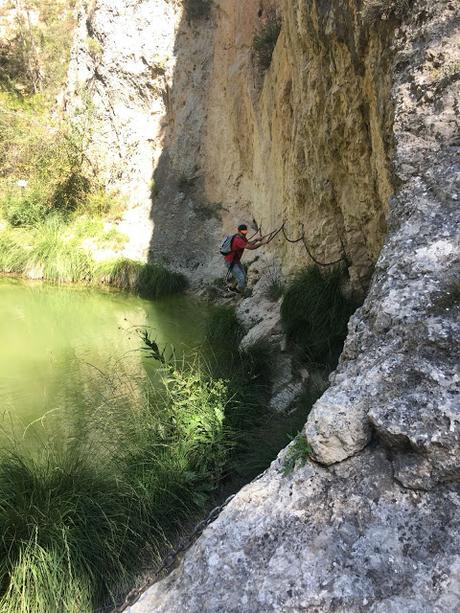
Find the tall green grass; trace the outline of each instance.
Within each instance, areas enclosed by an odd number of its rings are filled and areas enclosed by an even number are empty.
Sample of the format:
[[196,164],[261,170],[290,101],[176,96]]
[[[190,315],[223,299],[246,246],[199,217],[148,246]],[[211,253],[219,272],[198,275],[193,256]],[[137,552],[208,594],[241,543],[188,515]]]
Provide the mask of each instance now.
[[347,333],[348,320],[358,305],[345,295],[343,287],[345,280],[343,271],[338,267],[323,273],[316,267],[310,267],[297,275],[291,282],[286,289],[281,308],[282,321],[289,341],[295,349],[300,360],[327,366],[331,369],[335,368]]
[[187,281],[184,275],[171,271],[160,264],[145,264],[132,260],[124,258],[119,258],[101,263],[95,272],[94,279],[96,283],[108,284],[110,286],[135,292],[142,297],[155,299],[161,297],[181,293],[187,288]]
[[[124,258],[117,258],[102,262],[96,262],[89,251],[82,246],[84,238],[93,233],[96,240],[100,238],[102,222],[88,218],[79,218],[73,224],[68,224],[58,216],[52,216],[33,228],[15,228],[7,227],[0,232],[0,272],[11,274],[30,276],[59,284],[68,283],[79,283],[95,285],[107,285],[134,292],[143,297],[154,299],[183,292],[187,286],[186,278],[181,274],[173,272],[159,264],[146,264]],[[113,240],[113,234],[105,233],[100,240],[109,241]],[[116,235],[114,240],[121,240]]]
[[93,445],[88,441],[71,440],[59,454],[49,445],[36,458],[19,451],[1,453],[0,458],[0,607],[1,611],[57,611],[88,612],[115,602],[130,585],[142,564],[158,558],[183,521],[202,510],[209,496],[220,480],[227,462],[231,437],[225,426],[228,392],[224,382],[213,378],[197,364],[186,366],[169,363],[163,370],[162,386],[145,388],[144,402],[128,396],[120,402],[120,389],[113,389],[113,396],[104,406],[95,408],[90,420]]
[[244,482],[254,477],[267,468],[277,455],[294,437],[303,426],[311,408],[327,386],[320,373],[313,373],[296,407],[288,414],[274,414],[269,407],[272,390],[272,381],[276,362],[273,355],[274,348],[267,342],[261,341],[243,350],[238,347],[244,333],[233,308],[221,306],[215,309],[207,323],[206,345],[210,368],[214,375],[227,381],[229,398],[225,419],[226,426],[233,433],[233,443],[229,459],[227,472],[233,478],[237,477]]

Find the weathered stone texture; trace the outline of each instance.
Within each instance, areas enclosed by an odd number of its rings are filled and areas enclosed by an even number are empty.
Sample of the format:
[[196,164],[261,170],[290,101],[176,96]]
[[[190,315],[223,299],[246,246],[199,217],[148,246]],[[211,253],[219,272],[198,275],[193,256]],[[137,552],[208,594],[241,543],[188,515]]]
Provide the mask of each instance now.
[[286,477],[281,472],[282,458],[275,462],[263,478],[245,487],[200,538],[177,570],[147,591],[129,611],[133,613],[216,613],[221,611],[238,613],[323,612],[348,613],[352,611],[380,613],[411,611],[415,613],[456,611],[460,606],[459,577],[460,558],[459,554],[460,536],[459,493],[447,487],[429,495],[406,490],[393,480],[392,468],[383,451],[369,450],[328,470],[309,462]]
[[162,151],[162,133],[167,104],[167,92],[174,68],[174,39],[180,15],[175,4],[159,0],[135,1],[101,0],[81,5],[76,33],[71,55],[65,104],[67,112],[78,120],[83,111],[92,136],[92,147],[88,154],[109,187],[119,189],[127,198],[129,207],[120,229],[131,237],[127,255],[139,259],[145,258],[149,248],[153,230],[151,218],[151,200],[153,172]]
[[[346,255],[355,288],[364,289],[383,242],[388,199],[392,192],[388,157],[392,109],[389,98],[391,53],[387,41],[391,28],[370,32],[360,27],[356,2],[306,2],[282,0],[278,7],[283,24],[270,69],[263,75],[252,50],[254,35],[262,26],[272,3],[265,0],[220,0],[213,3],[212,17],[188,23],[181,11],[181,3],[162,0],[132,0],[122,3],[111,0],[97,0],[90,10],[81,14],[69,72],[68,109],[75,113],[76,100],[89,100],[94,117],[94,157],[99,158],[108,183],[127,192],[131,206],[130,234],[137,230],[145,251],[147,234],[151,233],[149,248],[152,257],[164,257],[199,281],[220,274],[222,265],[217,252],[220,236],[241,220],[255,216],[267,231],[285,221],[288,233],[294,238],[304,229],[309,248],[318,260],[331,261]],[[279,238],[269,247],[287,273],[310,261],[302,244],[291,244]]]
[[460,77],[450,66],[460,65],[460,33],[459,8],[448,2],[439,2],[423,11],[423,2],[414,7],[415,16],[399,31],[393,94],[396,104],[394,131],[395,139],[394,170],[400,182],[399,192],[392,202],[389,234],[377,264],[373,282],[363,308],[352,318],[349,337],[332,387],[316,405],[305,429],[318,460],[329,464],[343,459],[363,448],[370,439],[372,431],[397,453],[397,477],[407,485],[427,488],[441,480],[457,479],[459,475],[460,349],[454,340],[460,336],[459,301],[443,307],[451,284],[458,278],[460,267],[460,218],[458,212],[460,180],[460,158],[457,140],[459,127],[456,115],[460,98]]
[[[237,0],[222,0],[218,3],[213,70],[210,82],[205,150],[206,190],[210,200],[223,202],[235,218],[235,205],[248,203],[250,211],[266,230],[276,228],[284,219],[290,237],[298,238],[304,225],[308,245],[315,257],[324,263],[334,261],[345,253],[352,264],[350,271],[355,284],[365,283],[383,242],[387,204],[392,191],[388,160],[392,108],[389,100],[391,54],[388,43],[389,28],[370,33],[359,27],[357,3],[348,1],[320,2],[284,1],[277,3],[283,24],[270,67],[262,79],[252,51],[254,33],[261,28],[271,2],[241,2]],[[284,271],[290,271],[310,261],[302,244],[290,244],[279,237],[269,248],[283,263]]]

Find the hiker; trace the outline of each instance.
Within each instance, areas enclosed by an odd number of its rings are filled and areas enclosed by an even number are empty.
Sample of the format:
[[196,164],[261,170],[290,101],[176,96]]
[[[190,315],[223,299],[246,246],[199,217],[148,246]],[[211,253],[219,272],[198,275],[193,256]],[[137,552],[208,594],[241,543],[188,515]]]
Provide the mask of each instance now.
[[238,233],[232,236],[227,236],[221,248],[221,252],[224,256],[226,266],[228,270],[227,277],[227,281],[230,275],[233,275],[237,285],[236,287],[228,286],[230,290],[239,292],[244,295],[246,286],[246,273],[241,263],[241,258],[245,249],[254,250],[263,245],[263,237],[249,241],[246,237],[248,230],[247,225],[241,223],[238,227]]

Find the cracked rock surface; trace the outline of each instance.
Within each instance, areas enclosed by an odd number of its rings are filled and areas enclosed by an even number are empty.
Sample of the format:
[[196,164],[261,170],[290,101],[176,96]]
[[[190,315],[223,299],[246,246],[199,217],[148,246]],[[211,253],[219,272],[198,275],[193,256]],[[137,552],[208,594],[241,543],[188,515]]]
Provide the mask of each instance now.
[[364,451],[347,461],[327,469],[310,462],[287,476],[282,475],[282,456],[261,479],[245,487],[200,538],[177,570],[147,591],[131,609],[132,613],[150,612],[177,613],[205,611],[214,613],[221,612],[362,611],[385,612],[456,611],[460,606],[458,586],[460,532],[459,493],[447,485],[430,494],[406,490],[393,479],[391,464],[381,449]]
[[[366,446],[373,432],[394,451],[396,475],[405,485],[427,489],[442,481],[457,480],[460,473],[460,345],[454,340],[460,337],[460,304],[454,288],[460,276],[460,149],[456,140],[459,133],[458,115],[460,100],[460,8],[452,2],[423,3],[418,2],[411,17],[398,33],[393,94],[395,105],[395,152],[394,169],[401,187],[392,202],[388,236],[377,263],[372,285],[364,305],[351,320],[348,339],[331,387],[315,406],[305,428],[317,461],[328,464],[344,460]],[[448,62],[439,73],[440,57]],[[448,67],[456,62],[457,71]]]

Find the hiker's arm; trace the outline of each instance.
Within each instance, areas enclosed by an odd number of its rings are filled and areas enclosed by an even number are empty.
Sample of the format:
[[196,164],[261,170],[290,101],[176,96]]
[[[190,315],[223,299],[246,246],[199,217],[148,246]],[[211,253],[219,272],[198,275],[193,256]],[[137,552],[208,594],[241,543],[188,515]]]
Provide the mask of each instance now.
[[263,239],[255,239],[257,240],[250,241],[247,243],[246,248],[250,250],[254,250],[257,249],[263,245]]

